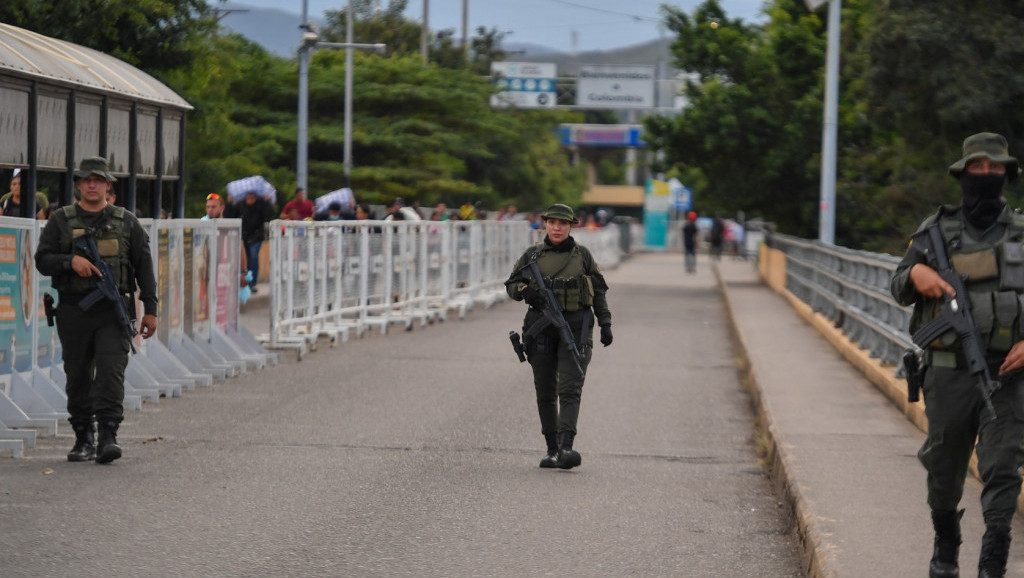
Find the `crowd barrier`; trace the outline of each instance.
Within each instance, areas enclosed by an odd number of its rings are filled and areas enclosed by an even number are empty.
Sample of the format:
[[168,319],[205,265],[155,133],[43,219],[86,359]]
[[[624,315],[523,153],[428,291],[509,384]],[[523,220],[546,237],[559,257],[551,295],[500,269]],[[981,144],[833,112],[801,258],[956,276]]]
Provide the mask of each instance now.
[[[461,317],[478,305],[490,306],[507,298],[503,284],[519,254],[544,235],[524,222],[469,221],[423,222],[346,221],[340,222],[273,221],[270,225],[270,334],[256,338],[240,324],[238,295],[242,250],[239,220],[140,220],[149,233],[159,296],[159,323],[155,338],[134,340],[137,353],[130,356],[125,379],[125,404],[130,411],[238,376],[280,361],[279,349],[295,349],[301,357],[326,335],[333,345],[374,328],[385,334],[392,324],[408,329],[456,314]],[[35,271],[34,254],[44,222],[0,216],[0,449],[22,458],[25,448],[34,447],[37,434],[56,435],[58,424],[67,417],[60,342],[55,327],[48,326],[42,296],[52,294],[59,309],[59,297],[47,277]],[[614,268],[624,254],[621,229],[613,227],[595,231],[573,230],[573,236],[591,250],[601,267]]]
[[[332,346],[374,329],[384,333],[395,324],[408,329],[447,318],[450,311],[461,317],[478,305],[489,306],[508,297],[503,286],[516,260],[530,244],[543,238],[543,231],[531,229],[526,221],[343,221],[331,222],[273,221],[270,226],[270,332],[258,338],[268,350],[293,349],[301,360],[307,351],[314,350],[320,337],[328,337]],[[614,267],[622,257],[621,235],[617,226],[593,231],[574,229],[571,235],[591,250],[601,267]]]
[[[241,253],[240,220],[161,220],[141,219],[149,233],[159,295],[159,322],[156,337],[146,340],[135,337],[136,354],[130,356],[125,379],[125,405],[132,410],[141,410],[144,400],[158,404],[161,397],[171,397],[278,362],[279,354],[267,350],[240,324],[238,296]],[[43,303],[43,293],[51,293],[59,309],[59,298],[48,277],[39,274],[34,267],[34,254],[44,222],[0,216],[0,450],[11,450],[13,457],[22,457],[25,447],[33,448],[39,430],[55,436],[58,423],[67,417],[65,386],[60,343],[55,327],[48,326]],[[141,320],[142,305],[136,302],[138,312]]]

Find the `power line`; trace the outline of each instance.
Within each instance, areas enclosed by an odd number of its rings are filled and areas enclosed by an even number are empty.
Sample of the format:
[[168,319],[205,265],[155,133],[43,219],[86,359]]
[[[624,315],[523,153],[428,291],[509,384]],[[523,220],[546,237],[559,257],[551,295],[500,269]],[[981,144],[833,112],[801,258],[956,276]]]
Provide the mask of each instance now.
[[574,7],[603,13],[612,14],[619,16],[624,16],[636,20],[660,23],[660,19],[652,17],[633,14],[594,7],[567,0],[549,0],[549,1]]

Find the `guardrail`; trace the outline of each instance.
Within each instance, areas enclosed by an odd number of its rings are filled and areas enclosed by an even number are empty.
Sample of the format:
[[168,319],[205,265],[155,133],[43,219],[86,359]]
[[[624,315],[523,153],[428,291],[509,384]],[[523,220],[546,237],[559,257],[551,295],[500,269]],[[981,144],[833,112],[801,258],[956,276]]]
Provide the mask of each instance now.
[[897,305],[889,292],[889,280],[899,261],[896,256],[849,249],[775,233],[766,237],[766,245],[784,253],[786,257],[786,289],[817,312],[829,319],[854,342],[885,363],[899,366],[903,350],[911,346],[910,336],[907,332],[911,308]]

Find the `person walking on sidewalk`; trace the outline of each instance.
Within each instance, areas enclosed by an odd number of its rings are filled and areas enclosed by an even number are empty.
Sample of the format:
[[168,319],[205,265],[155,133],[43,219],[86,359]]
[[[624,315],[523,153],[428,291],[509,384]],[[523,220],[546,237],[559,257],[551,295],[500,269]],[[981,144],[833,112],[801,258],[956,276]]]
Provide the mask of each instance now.
[[[1009,550],[1010,530],[1021,488],[1020,464],[1024,463],[1024,386],[1021,382],[1024,366],[1024,263],[1021,258],[1024,239],[1024,216],[1008,208],[1002,189],[1021,174],[1018,160],[1009,155],[1006,138],[990,132],[969,136],[963,143],[963,157],[948,168],[949,174],[959,181],[963,195],[960,204],[942,206],[922,223],[919,232],[937,223],[955,271],[964,276],[973,317],[981,335],[989,370],[1003,385],[990,396],[997,418],[989,421],[975,378],[966,367],[962,346],[954,331],[942,336],[926,349],[923,387],[929,433],[917,456],[927,470],[927,491],[935,535],[930,571],[931,578],[959,577],[960,520],[965,510],[958,510],[971,456],[976,444],[978,466],[983,482],[981,503],[986,529],[982,541],[979,569],[980,578],[1004,577]],[[952,287],[928,264],[929,244],[918,237],[912,242],[891,279],[891,292],[897,303],[914,306],[910,326],[911,334],[935,317],[943,299],[954,296]]]
[[[569,469],[581,465],[581,455],[573,449],[582,390],[593,347],[593,329],[595,322],[600,328],[600,341],[605,348],[612,343],[611,316],[606,297],[608,286],[590,251],[570,236],[571,227],[579,222],[571,208],[563,204],[553,204],[542,215],[546,233],[544,240],[530,247],[517,261],[509,278],[505,283],[507,292],[512,299],[530,304],[523,323],[524,349],[533,372],[537,405],[547,452],[539,467]],[[555,313],[564,316],[582,357],[578,365],[574,356],[554,325],[547,324],[543,312],[548,304],[536,279],[526,273],[532,263],[536,263],[546,288],[552,291],[561,309]]]
[[[146,231],[130,211],[107,204],[107,194],[116,179],[110,174],[107,161],[101,157],[82,158],[74,177],[80,201],[53,212],[41,234],[35,257],[38,272],[52,277],[52,286],[58,290],[57,329],[63,352],[69,420],[76,437],[76,443],[67,457],[67,461],[108,463],[123,456],[116,437],[123,416],[124,380],[132,336],[116,309],[135,303],[133,293],[137,283],[144,310],[141,326],[142,338],[150,338],[157,329],[158,302],[154,269]],[[99,289],[101,270],[94,261],[96,255],[87,256],[74,240],[84,236],[93,236],[98,258],[107,264],[122,304],[105,297],[85,309],[78,304]],[[99,426],[98,444],[93,427],[94,418]],[[133,308],[127,308],[128,318],[134,323]]]
[[246,192],[244,199],[238,208],[239,215],[241,219],[241,235],[247,258],[248,269],[252,276],[251,288],[252,292],[256,293],[256,285],[259,281],[260,263],[260,253],[262,245],[267,236],[266,224],[275,217],[274,209],[269,200],[262,197],[254,189]]
[[697,260],[696,253],[699,230],[696,222],[698,214],[694,211],[689,211],[686,216],[686,223],[682,228],[682,232],[684,248],[684,256],[685,268],[687,273],[695,273]]

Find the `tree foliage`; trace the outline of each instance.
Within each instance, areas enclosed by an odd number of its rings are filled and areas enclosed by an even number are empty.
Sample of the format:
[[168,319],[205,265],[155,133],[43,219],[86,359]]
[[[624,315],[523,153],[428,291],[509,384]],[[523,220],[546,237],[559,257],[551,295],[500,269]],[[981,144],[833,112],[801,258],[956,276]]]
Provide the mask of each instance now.
[[[558,201],[578,203],[586,180],[581,168],[571,166],[553,131],[557,123],[576,118],[565,112],[494,110],[487,104],[494,88],[480,70],[489,71],[490,59],[500,57],[500,32],[480,29],[473,40],[470,67],[461,56],[465,52],[435,37],[430,64],[424,67],[419,52],[420,25],[403,17],[406,0],[393,0],[379,12],[369,0],[355,1],[355,42],[388,44],[387,55],[354,53],[352,156],[351,182],[346,182],[343,165],[345,53],[341,51],[316,50],[311,60],[309,83],[309,192],[312,197],[350,184],[360,202],[389,203],[398,196],[428,204],[444,201],[451,205],[479,201],[490,208],[509,201],[532,207]],[[186,170],[186,216],[199,216],[206,194],[223,189],[226,182],[254,174],[264,174],[281,192],[294,188],[297,139],[298,62],[273,56],[243,37],[218,31],[212,10],[205,0],[106,0],[102,19],[95,16],[95,3],[84,0],[9,0],[0,6],[0,20],[113,54],[159,77],[195,107],[187,119]],[[323,40],[344,41],[344,11],[330,12]]]
[[6,0],[0,4],[0,21],[99,50],[123,60],[159,77],[161,72],[190,64],[202,42],[217,28],[213,10],[205,0],[106,0],[100,3],[93,0]]
[[[1024,79],[1016,70],[1024,55],[1019,39],[1024,27],[1024,5],[1013,0],[987,2],[887,0],[844,0],[842,10],[836,243],[861,248],[899,252],[922,218],[941,202],[958,202],[958,189],[945,170],[959,156],[962,138],[979,131],[1001,132],[1010,142],[1011,153],[1024,154]],[[767,23],[754,27],[729,19],[715,0],[706,0],[689,15],[671,7],[663,9],[667,26],[678,36],[673,48],[677,65],[697,77],[684,90],[690,106],[677,118],[657,117],[646,119],[649,140],[665,159],[656,169],[680,176],[692,187],[704,212],[742,210],[774,220],[785,233],[817,237],[822,108],[826,34],[822,13],[810,13],[800,0],[775,0],[766,5]],[[1011,203],[1020,201],[1019,193],[1009,192]]]

